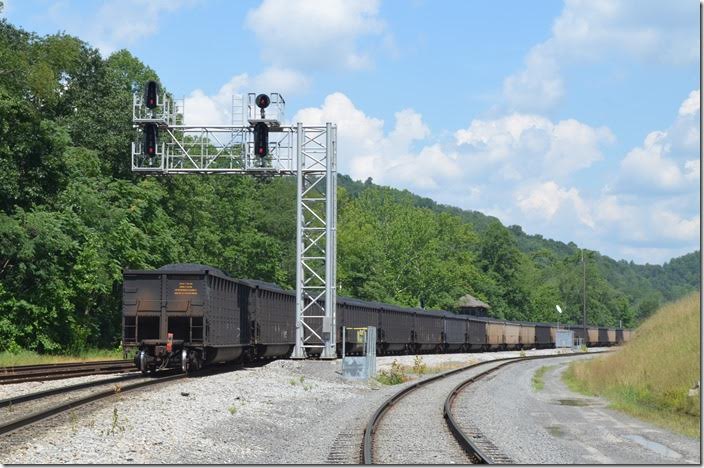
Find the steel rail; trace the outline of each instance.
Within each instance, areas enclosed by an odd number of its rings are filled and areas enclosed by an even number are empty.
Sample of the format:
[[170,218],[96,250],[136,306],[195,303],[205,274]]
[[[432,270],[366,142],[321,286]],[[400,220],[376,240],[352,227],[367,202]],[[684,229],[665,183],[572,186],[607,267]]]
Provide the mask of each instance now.
[[43,410],[37,411],[4,424],[0,424],[0,435],[7,434],[21,428],[51,417],[77,407],[102,399],[129,391],[153,385],[160,384],[187,377],[187,374],[174,374],[166,376],[134,383],[126,385],[118,389],[109,389],[63,403]]
[[40,364],[26,365],[8,366],[0,367],[0,374],[9,372],[30,370],[37,369],[57,368],[68,367],[79,367],[103,365],[109,365],[128,364],[132,362],[132,360],[105,360],[101,361],[86,361],[66,362],[58,363]]
[[474,383],[504,367],[519,362],[542,359],[556,358],[592,354],[599,354],[607,351],[599,351],[597,352],[575,353],[559,355],[533,356],[517,358],[480,373],[458,384],[450,393],[446,399],[443,408],[443,414],[450,431],[465,452],[474,457],[482,464],[494,464],[495,462],[491,455],[487,454],[469,435],[465,434],[460,427],[452,412],[452,407],[456,398],[465,388]]
[[100,361],[102,362],[65,363],[53,365],[43,365],[23,366],[0,368],[0,385],[7,384],[23,383],[31,381],[54,380],[81,376],[128,372],[137,369],[132,361]]
[[[409,385],[393,395],[382,403],[369,420],[364,432],[362,444],[362,460],[364,464],[373,464],[373,436],[382,418],[391,407],[410,393],[428,384],[455,374],[462,372],[484,365],[500,362],[504,363],[481,374],[485,375],[499,368],[512,363],[528,360],[548,358],[574,356],[590,354],[598,354],[606,351],[601,352],[573,353],[561,355],[534,356],[526,357],[510,357],[481,362],[455,369],[429,377]],[[471,455],[474,452],[466,452]],[[461,441],[459,445],[464,446]]]
[[7,407],[17,404],[35,400],[59,394],[97,386],[131,380],[145,376],[140,373],[117,377],[96,381],[92,381],[66,386],[25,394],[18,395],[0,400],[0,408]]

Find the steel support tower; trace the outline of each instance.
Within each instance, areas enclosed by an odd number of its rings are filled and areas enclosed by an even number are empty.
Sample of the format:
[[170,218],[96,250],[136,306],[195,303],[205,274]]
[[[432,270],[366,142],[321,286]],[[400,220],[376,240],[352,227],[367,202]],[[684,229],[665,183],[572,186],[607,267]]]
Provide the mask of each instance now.
[[[337,129],[335,124],[327,123],[323,126],[283,125],[285,101],[278,93],[271,93],[271,104],[265,115],[256,108],[254,93],[248,94],[246,108],[241,98],[234,97],[230,125],[187,125],[183,123],[184,105],[173,100],[167,93],[161,93],[154,109],[147,109],[142,95],[133,95],[133,126],[140,131],[148,124],[156,124],[159,129],[159,140],[155,154],[146,156],[141,136],[132,145],[132,170],[136,172],[165,175],[182,174],[230,174],[271,177],[276,176],[295,176],[297,181],[296,200],[296,330],[294,350],[291,357],[302,359],[316,354],[325,359],[334,359],[336,355],[335,313],[336,309],[336,267],[337,169],[336,165]],[[269,129],[268,155],[262,158],[254,154],[253,126],[263,121]]]

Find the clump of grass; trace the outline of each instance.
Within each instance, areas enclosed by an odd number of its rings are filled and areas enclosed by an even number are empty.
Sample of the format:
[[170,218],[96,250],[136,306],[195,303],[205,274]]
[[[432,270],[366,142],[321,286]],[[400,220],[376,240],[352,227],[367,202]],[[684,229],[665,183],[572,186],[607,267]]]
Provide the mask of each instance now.
[[119,413],[117,407],[113,407],[113,411],[111,427],[104,431],[104,435],[114,435],[118,432],[125,432],[125,427],[122,423],[126,422],[126,418],[120,418]]
[[413,370],[414,373],[418,375],[422,375],[426,372],[427,368],[427,367],[421,356],[417,355],[416,355],[414,359]]
[[237,412],[237,407],[235,405],[231,405],[233,406],[228,407],[228,411],[229,411],[231,415],[235,415]]
[[397,360],[394,360],[389,370],[383,370],[378,373],[376,379],[381,383],[385,385],[394,385],[402,383],[408,380],[408,378],[405,373],[402,366],[398,362]]
[[544,376],[546,372],[556,366],[542,366],[535,372],[532,378],[532,385],[534,390],[537,391],[543,390],[544,386]]
[[565,383],[574,390],[585,394],[602,396],[610,400],[612,407],[689,436],[699,437],[700,431],[699,422],[701,413],[699,396],[688,396],[689,390],[699,381],[701,352],[699,348],[700,304],[698,292],[672,303],[665,305],[637,329],[634,338],[620,349],[603,357],[573,363],[564,374]]
[[119,359],[124,358],[122,349],[107,350],[105,349],[90,349],[79,353],[62,355],[49,355],[39,354],[33,351],[23,350],[16,352],[5,351],[0,353],[0,367],[7,367],[25,365],[46,364],[81,361],[110,360]]

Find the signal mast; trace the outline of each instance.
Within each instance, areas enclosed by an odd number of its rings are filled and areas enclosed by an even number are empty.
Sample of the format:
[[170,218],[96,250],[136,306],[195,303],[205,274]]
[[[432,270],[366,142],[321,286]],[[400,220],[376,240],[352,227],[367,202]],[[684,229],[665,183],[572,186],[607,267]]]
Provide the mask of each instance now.
[[133,95],[133,125],[143,136],[132,143],[132,172],[159,175],[192,174],[221,174],[259,176],[296,176],[296,319],[295,346],[291,357],[301,359],[315,354],[326,360],[336,358],[335,312],[336,308],[336,269],[337,169],[336,164],[337,126],[329,122],[322,126],[284,125],[285,101],[279,93],[261,94],[248,93],[246,109],[241,96],[232,97],[232,122],[228,125],[193,125],[184,123],[184,103],[175,101],[155,80],[146,82],[144,93]]

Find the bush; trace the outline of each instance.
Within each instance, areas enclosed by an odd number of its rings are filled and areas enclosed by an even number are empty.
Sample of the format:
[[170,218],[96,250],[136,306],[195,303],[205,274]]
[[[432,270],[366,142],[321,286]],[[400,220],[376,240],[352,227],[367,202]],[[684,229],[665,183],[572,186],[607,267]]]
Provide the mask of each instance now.
[[408,380],[407,376],[404,373],[401,365],[395,360],[394,360],[389,370],[383,370],[378,373],[376,379],[381,383],[385,385],[394,385],[402,383]]

